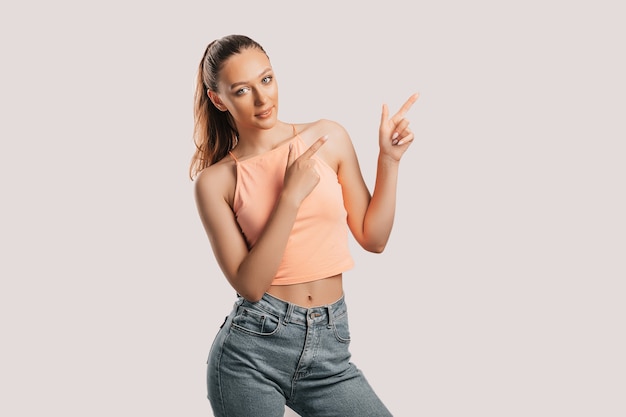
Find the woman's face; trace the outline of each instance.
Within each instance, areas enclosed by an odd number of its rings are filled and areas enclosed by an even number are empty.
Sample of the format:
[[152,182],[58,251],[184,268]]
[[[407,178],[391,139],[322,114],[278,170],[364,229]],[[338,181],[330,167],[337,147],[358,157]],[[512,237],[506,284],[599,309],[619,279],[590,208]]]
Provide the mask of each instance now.
[[213,98],[214,103],[221,104],[222,108],[228,110],[236,123],[238,129],[253,128],[268,129],[274,126],[277,120],[278,104],[278,88],[270,62],[266,54],[255,48],[243,49],[240,54],[235,54],[226,60],[218,78],[218,90]]

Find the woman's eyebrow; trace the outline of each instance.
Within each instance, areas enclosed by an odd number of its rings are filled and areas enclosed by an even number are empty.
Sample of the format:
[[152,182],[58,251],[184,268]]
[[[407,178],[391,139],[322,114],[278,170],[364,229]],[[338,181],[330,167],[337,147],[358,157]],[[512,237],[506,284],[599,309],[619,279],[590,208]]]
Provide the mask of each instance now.
[[[238,82],[231,84],[230,88],[231,90],[241,85],[244,85],[249,83],[249,81],[241,81],[239,82]],[[272,71],[272,67],[268,67],[265,69],[259,74],[258,78],[264,77],[263,76],[267,73]]]

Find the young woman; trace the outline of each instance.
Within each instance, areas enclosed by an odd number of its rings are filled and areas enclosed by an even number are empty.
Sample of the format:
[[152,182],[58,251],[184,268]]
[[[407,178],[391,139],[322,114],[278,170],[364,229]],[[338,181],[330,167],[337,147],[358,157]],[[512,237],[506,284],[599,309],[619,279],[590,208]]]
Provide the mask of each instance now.
[[372,389],[361,371],[350,362],[348,317],[342,286],[342,273],[354,266],[348,247],[348,229],[364,250],[380,253],[385,247],[393,225],[399,162],[414,138],[405,115],[417,98],[413,94],[397,113],[390,118],[387,106],[383,105],[379,133],[379,154],[375,187],[371,195],[364,181],[350,137],[340,124],[327,119],[301,124],[290,124],[278,119],[278,84],[268,56],[260,44],[246,36],[230,35],[209,43],[200,63],[194,107],[195,122],[194,139],[197,148],[192,159],[190,175],[195,182],[195,195],[198,211],[218,263],[237,296],[234,306],[215,338],[209,355],[207,377],[208,397],[216,417],[283,417],[285,404],[302,416],[370,417],[391,415]]

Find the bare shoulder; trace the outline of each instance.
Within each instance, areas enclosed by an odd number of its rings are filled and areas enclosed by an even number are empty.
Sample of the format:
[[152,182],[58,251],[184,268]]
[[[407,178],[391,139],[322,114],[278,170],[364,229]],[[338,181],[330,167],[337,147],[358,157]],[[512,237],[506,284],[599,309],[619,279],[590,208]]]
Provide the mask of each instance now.
[[236,180],[236,170],[234,161],[227,157],[205,168],[199,173],[195,180],[195,195],[197,200],[214,200],[221,197],[227,202],[232,203],[232,198],[234,191]]
[[311,144],[324,135],[328,135],[330,140],[350,140],[348,133],[344,127],[339,123],[333,120],[325,119],[320,119],[316,121],[308,123],[296,125],[300,136],[307,144]]
[[324,135],[328,135],[328,141],[317,151],[316,155],[322,159],[337,172],[340,165],[348,158],[352,158],[354,153],[351,139],[346,129],[339,123],[333,120],[325,119],[321,119],[310,123],[297,125],[298,132],[303,141],[309,146]]

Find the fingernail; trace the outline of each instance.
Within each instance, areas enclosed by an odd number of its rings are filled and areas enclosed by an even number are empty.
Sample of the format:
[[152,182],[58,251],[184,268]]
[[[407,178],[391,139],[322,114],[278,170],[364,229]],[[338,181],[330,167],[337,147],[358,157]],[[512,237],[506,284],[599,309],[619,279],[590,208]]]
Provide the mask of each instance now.
[[328,135],[325,135],[321,138],[325,141],[328,140],[329,135],[328,137]]
[[397,138],[399,135],[399,133],[398,132],[394,132],[392,136],[392,140]]
[[397,145],[398,144],[398,140],[396,139],[395,138],[392,142],[392,145]]
[[399,146],[405,143],[404,142],[403,140],[399,140],[401,141],[397,142],[398,147]]

